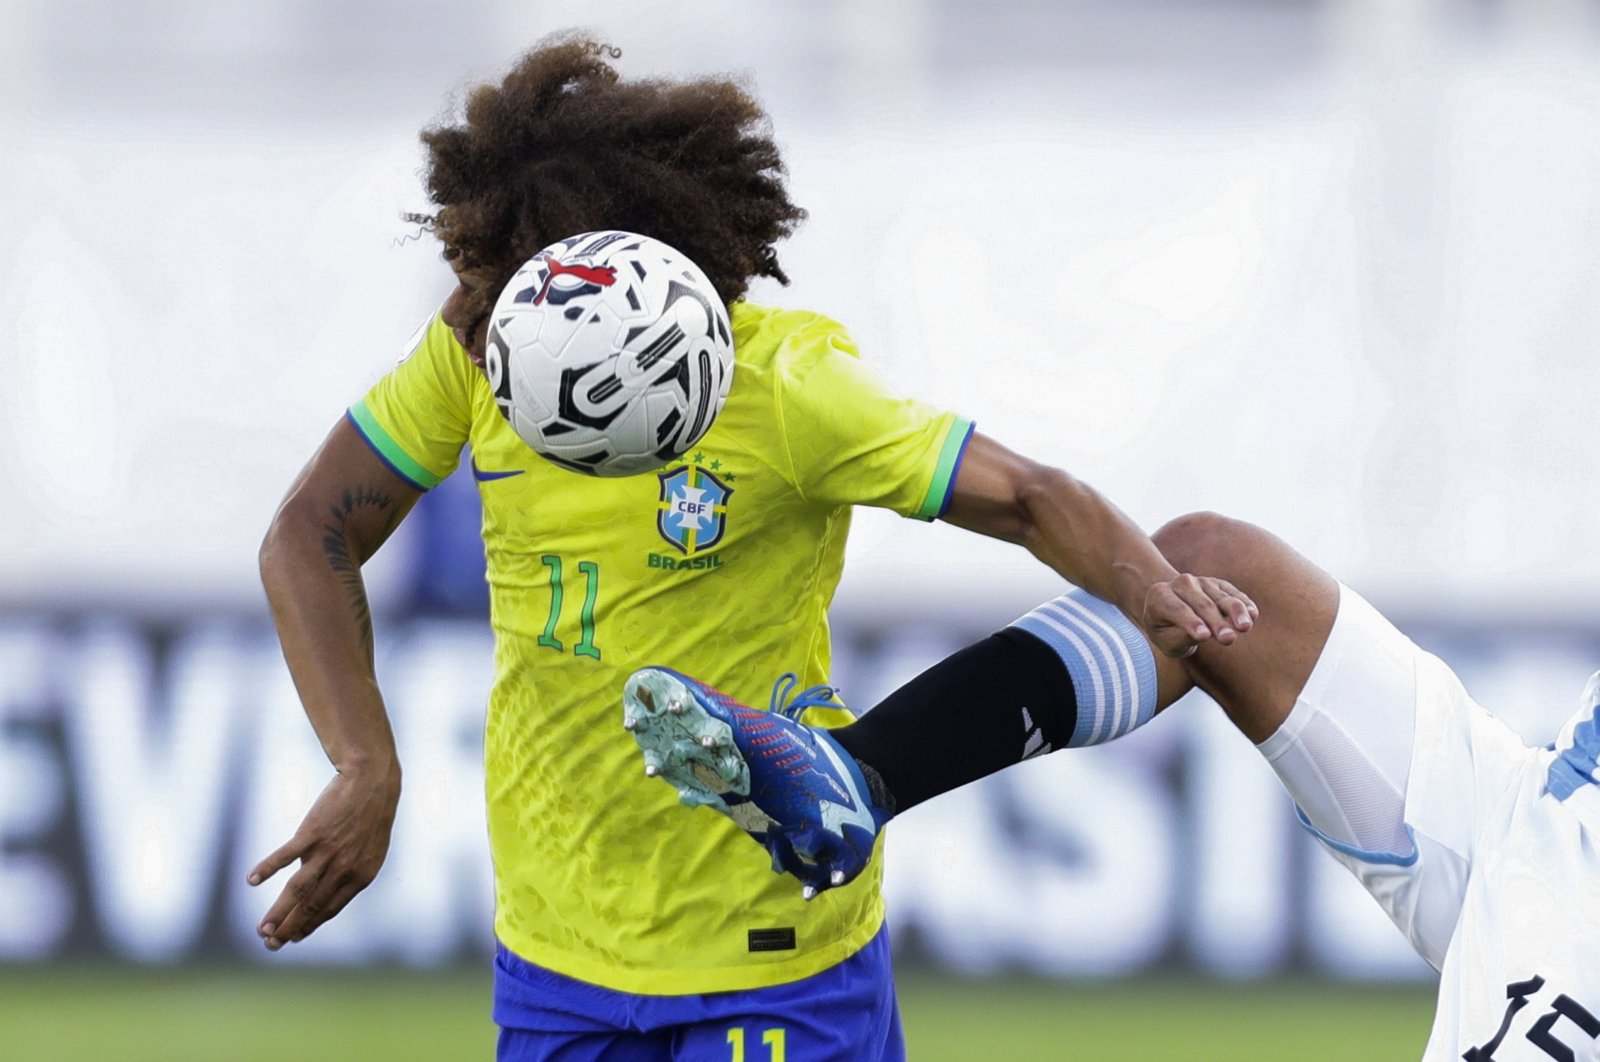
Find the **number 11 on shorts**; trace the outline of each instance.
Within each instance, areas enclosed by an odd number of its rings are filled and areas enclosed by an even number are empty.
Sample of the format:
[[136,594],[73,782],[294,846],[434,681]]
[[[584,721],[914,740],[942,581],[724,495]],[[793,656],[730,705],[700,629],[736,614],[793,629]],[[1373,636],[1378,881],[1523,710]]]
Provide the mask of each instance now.
[[[767,1057],[763,1062],[786,1062],[786,1030],[780,1027],[763,1030],[760,1042],[767,1048]],[[727,1033],[727,1041],[730,1046],[730,1062],[747,1062],[745,1040],[745,1029],[741,1027],[731,1027]],[[757,1062],[756,1058],[747,1061]]]

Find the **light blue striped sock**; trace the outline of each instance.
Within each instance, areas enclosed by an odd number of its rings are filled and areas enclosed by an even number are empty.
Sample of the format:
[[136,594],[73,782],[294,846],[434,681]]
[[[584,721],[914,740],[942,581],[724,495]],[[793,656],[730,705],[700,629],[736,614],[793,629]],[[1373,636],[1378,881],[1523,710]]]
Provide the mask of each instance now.
[[1147,723],[1155,714],[1157,699],[1156,667],[1152,649],[1140,630],[1112,605],[1078,588],[1038,607],[1012,624],[1045,642],[1061,658],[1073,682],[1078,715],[1069,746],[1078,747],[1111,741]]

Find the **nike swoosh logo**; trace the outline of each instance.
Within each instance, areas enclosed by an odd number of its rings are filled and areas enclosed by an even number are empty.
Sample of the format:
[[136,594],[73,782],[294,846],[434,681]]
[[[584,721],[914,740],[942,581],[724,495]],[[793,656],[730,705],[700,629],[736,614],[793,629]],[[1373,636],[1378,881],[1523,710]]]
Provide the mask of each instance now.
[[523,474],[524,470],[496,471],[484,471],[477,466],[475,456],[470,459],[471,470],[476,481],[485,482],[507,478]]

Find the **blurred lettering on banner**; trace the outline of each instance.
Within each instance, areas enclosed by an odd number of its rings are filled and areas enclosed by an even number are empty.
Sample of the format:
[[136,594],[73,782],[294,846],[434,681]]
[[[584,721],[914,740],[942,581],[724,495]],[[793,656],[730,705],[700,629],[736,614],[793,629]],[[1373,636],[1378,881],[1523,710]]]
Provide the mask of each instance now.
[[[331,771],[304,717],[270,629],[259,621],[219,615],[176,624],[98,613],[0,617],[0,963],[101,956],[141,964],[224,958],[271,963],[435,965],[485,959],[491,952],[492,883],[483,806],[481,735],[493,660],[487,626],[471,620],[395,620],[383,625],[379,669],[407,772],[389,861],[375,884],[315,937],[272,957],[260,947],[253,926],[281,882],[251,890],[243,881],[247,867],[290,835]],[[1213,706],[1196,696],[1128,740],[1039,759],[906,814],[888,830],[886,885],[897,949],[905,959],[973,972],[1023,971],[1073,977],[1115,976],[1177,966],[1229,977],[1263,976],[1294,967],[1358,978],[1424,977],[1427,971],[1364,893],[1304,836],[1270,770]],[[1424,645],[1459,664],[1468,685],[1530,739],[1565,715],[1596,655],[1596,636],[1551,643],[1533,632],[1442,630]],[[895,633],[840,617],[836,674],[852,705],[863,707],[978,633],[931,622]]]

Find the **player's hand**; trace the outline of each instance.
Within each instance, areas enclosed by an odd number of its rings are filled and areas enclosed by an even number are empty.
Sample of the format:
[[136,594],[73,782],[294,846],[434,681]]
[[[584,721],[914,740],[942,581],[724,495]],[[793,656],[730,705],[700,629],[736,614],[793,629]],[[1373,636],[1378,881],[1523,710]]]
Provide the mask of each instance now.
[[1159,651],[1173,658],[1184,658],[1194,653],[1203,642],[1214,640],[1222,646],[1231,645],[1253,626],[1259,610],[1252,600],[1226,580],[1184,573],[1151,586],[1146,595],[1142,620],[1145,631]]
[[386,857],[400,789],[398,766],[377,776],[336,774],[315,802],[292,838],[253,868],[247,879],[252,886],[261,884],[298,859],[301,864],[256,928],[269,950],[276,951],[286,943],[300,941],[338,913],[375,878]]

